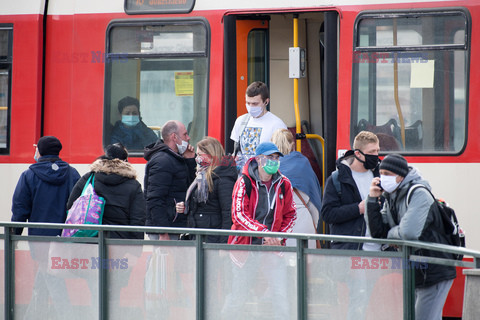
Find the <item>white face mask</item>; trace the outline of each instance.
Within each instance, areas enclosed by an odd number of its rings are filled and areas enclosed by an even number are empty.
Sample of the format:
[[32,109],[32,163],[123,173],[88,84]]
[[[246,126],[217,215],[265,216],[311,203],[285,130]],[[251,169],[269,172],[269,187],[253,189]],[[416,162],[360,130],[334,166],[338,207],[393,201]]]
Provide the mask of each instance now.
[[397,188],[399,186],[400,182],[397,183],[396,181],[397,175],[393,176],[388,175],[381,175],[380,178],[381,182],[381,186],[386,192],[390,193],[394,192]]
[[248,104],[246,104],[246,107],[249,114],[254,118],[255,118],[261,115],[263,111],[263,107],[261,106],[251,106]]
[[38,148],[37,148],[34,155],[34,159],[37,163],[38,161],[40,156],[39,155]]
[[178,153],[182,155],[183,155],[185,151],[186,151],[188,146],[188,142],[187,142],[183,140],[180,140],[183,142],[179,145],[180,144],[176,144],[176,145],[178,149]]

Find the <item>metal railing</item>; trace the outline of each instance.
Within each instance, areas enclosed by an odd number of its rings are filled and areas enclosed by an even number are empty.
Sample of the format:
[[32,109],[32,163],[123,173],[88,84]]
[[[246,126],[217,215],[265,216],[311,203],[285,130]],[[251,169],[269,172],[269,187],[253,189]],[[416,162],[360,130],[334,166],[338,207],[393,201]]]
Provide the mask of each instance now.
[[[153,313],[171,313],[161,319],[177,319],[181,312],[186,312],[182,319],[226,319],[220,313],[236,290],[235,277],[246,270],[253,270],[240,285],[246,294],[235,301],[244,301],[245,308],[238,312],[243,318],[270,319],[266,314],[287,306],[285,319],[306,319],[343,318],[341,308],[352,308],[352,287],[359,288],[359,292],[369,292],[361,297],[364,304],[377,292],[382,292],[383,297],[398,306],[397,318],[414,319],[414,269],[419,265],[431,263],[472,268],[480,268],[480,252],[467,249],[423,242],[324,235],[269,233],[271,237],[296,239],[296,246],[283,247],[205,243],[207,236],[265,236],[266,233],[223,230],[111,226],[76,225],[75,228],[99,230],[98,238],[68,238],[41,236],[19,236],[12,233],[14,227],[60,229],[73,227],[65,224],[0,222],[4,232],[0,236],[4,243],[4,295],[3,299],[5,319],[21,319],[33,308],[31,301],[35,295],[51,295],[51,288],[42,289],[31,283],[41,270],[51,279],[63,279],[52,290],[70,302],[76,297],[82,300],[87,289],[71,292],[77,286],[72,281],[86,280],[90,289],[92,302],[82,309],[93,311],[101,319],[119,318],[112,313],[124,312],[122,319],[151,319]],[[308,248],[308,240],[379,243],[399,247],[398,251],[375,252]],[[152,233],[188,233],[195,236],[195,240],[177,241],[114,239],[107,238],[106,234],[112,231],[122,231]],[[414,255],[418,249],[457,253],[473,258],[473,262],[444,259]],[[280,270],[275,296],[284,291],[289,297],[279,296],[278,300],[286,298],[284,306],[281,301],[261,302],[261,293],[267,295],[271,277]],[[40,306],[37,312],[48,311],[51,306]],[[82,257],[89,268],[78,267]],[[116,301],[111,296],[125,294]],[[133,307],[121,307],[130,301]],[[126,315],[128,310],[133,311],[131,316]],[[348,303],[341,305],[347,296]],[[76,307],[68,305],[71,311]],[[129,295],[135,298],[124,298]]]

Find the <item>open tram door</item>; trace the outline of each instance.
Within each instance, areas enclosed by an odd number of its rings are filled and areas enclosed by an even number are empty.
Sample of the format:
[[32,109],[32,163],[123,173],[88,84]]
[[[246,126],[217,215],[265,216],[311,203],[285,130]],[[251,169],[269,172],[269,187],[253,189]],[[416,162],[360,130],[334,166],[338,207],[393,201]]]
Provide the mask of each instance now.
[[[299,12],[251,13],[232,14],[224,16],[225,94],[225,145],[227,151],[233,151],[233,142],[229,137],[237,117],[247,112],[245,105],[245,91],[249,83],[256,81],[264,81],[270,89],[270,99],[269,110],[284,121],[295,134],[297,123],[294,96],[298,96],[298,112],[303,133],[316,133],[325,140],[325,148],[322,153],[321,143],[302,141],[302,152],[305,156],[311,148],[309,159],[316,158],[317,168],[316,172],[322,187],[327,176],[335,169],[337,122],[337,66],[338,48],[337,44],[338,15],[337,11],[318,11],[314,12]],[[298,39],[298,45],[305,50],[305,58],[306,62],[305,77],[298,79],[298,91],[294,92],[294,80],[289,77],[289,48],[294,46],[294,35],[296,31]],[[323,226],[321,232],[328,232]],[[295,29],[295,18],[298,24]]]

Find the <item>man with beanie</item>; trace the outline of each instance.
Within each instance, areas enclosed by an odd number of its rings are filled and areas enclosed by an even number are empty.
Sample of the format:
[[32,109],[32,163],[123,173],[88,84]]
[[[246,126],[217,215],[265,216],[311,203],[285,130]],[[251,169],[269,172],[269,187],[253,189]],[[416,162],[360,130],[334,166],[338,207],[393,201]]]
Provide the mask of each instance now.
[[[384,158],[380,165],[380,177],[373,178],[367,202],[365,218],[370,228],[372,236],[376,238],[382,238],[425,241],[435,243],[448,244],[441,219],[431,207],[435,200],[429,191],[430,187],[427,181],[423,180],[418,170],[409,166],[405,158],[397,154],[390,154]],[[422,268],[415,268],[415,320],[442,320],[442,309],[456,273],[455,267],[432,264],[427,264]],[[431,251],[423,249],[415,254],[451,259],[451,254]],[[414,189],[407,198],[409,189],[414,185],[422,185]],[[385,200],[382,208],[380,199],[382,195]]]
[[121,99],[118,103],[118,109],[122,119],[116,122],[111,135],[111,144],[119,143],[126,147],[127,151],[143,151],[144,147],[156,142],[159,139],[152,129],[148,128],[141,118],[140,113],[140,104],[138,99],[128,96]]
[[[66,204],[71,191],[80,176],[77,170],[58,157],[62,147],[61,141],[53,136],[44,136],[37,141],[34,158],[37,162],[31,165],[27,170],[22,173],[14,192],[12,203],[12,221],[25,222],[64,223],[67,215]],[[50,316],[47,307],[50,294],[58,319],[68,318],[68,309],[69,302],[64,279],[51,275],[47,272],[48,264],[49,242],[29,242],[31,256],[38,264],[31,301],[23,319],[46,319]],[[62,229],[28,228],[28,235],[49,236],[60,236]],[[18,235],[22,234],[23,228],[16,228],[14,232]]]
[[[61,142],[55,136],[44,136],[38,140],[36,147],[34,158],[37,162],[31,165],[27,170],[23,172],[18,182],[13,196],[12,205],[12,221],[23,222],[33,222],[64,223],[66,218],[66,204],[71,191],[80,176],[76,169],[72,167],[67,163],[59,158],[59,154],[62,148]],[[29,228],[28,235],[39,235],[56,236],[61,234],[61,229],[49,229]],[[15,231],[19,236],[22,232],[22,228],[17,228]]]

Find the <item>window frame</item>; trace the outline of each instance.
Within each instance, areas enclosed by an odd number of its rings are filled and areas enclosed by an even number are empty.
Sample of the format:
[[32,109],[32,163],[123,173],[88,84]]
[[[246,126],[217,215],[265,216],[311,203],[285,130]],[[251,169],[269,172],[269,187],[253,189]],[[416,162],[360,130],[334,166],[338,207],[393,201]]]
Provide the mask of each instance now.
[[[434,151],[430,150],[426,151],[419,150],[379,151],[383,155],[401,152],[406,155],[413,156],[457,156],[461,154],[465,151],[468,141],[469,111],[470,64],[471,46],[471,15],[467,8],[461,7],[449,7],[447,8],[425,9],[413,9],[406,11],[402,9],[394,10],[373,10],[363,11],[358,14],[354,22],[352,56],[352,91],[350,109],[351,113],[350,118],[350,142],[352,146],[355,136],[354,125],[358,124],[358,106],[359,92],[358,88],[359,70],[353,58],[356,54],[381,52],[400,53],[438,51],[450,51],[461,50],[466,51],[465,58],[465,128],[463,146],[457,151]],[[423,45],[374,46],[359,46],[360,40],[359,26],[361,21],[367,19],[375,19],[415,17],[450,16],[462,14],[465,19],[465,38],[463,44]],[[374,88],[369,90],[373,91],[373,95],[369,96],[369,100],[376,100],[376,83]],[[374,68],[375,63],[368,63],[369,68]],[[376,115],[372,118],[376,119]]]
[[6,136],[6,147],[4,148],[0,147],[0,155],[10,155],[11,139],[11,104],[12,82],[13,58],[13,29],[14,25],[11,23],[0,23],[0,30],[7,30],[8,34],[7,53],[7,57],[0,56],[0,69],[4,69],[8,70],[8,88],[7,92],[8,96],[7,101],[7,113]]
[[[102,133],[102,146],[105,147],[109,144],[106,142],[106,126],[107,122],[110,118],[110,114],[112,106],[110,102],[112,79],[112,69],[110,61],[125,59],[142,59],[171,58],[206,58],[206,77],[205,126],[204,136],[208,135],[209,101],[210,66],[211,30],[207,19],[203,17],[196,17],[194,18],[166,18],[156,19],[146,18],[124,20],[122,19],[115,19],[110,22],[106,29],[104,58],[105,60],[105,71],[104,94]],[[149,25],[150,26],[155,25],[185,26],[190,25],[202,25],[205,29],[205,50],[202,52],[176,53],[110,53],[111,44],[110,39],[112,30],[117,27],[136,27]],[[135,151],[129,152],[129,157],[143,157],[143,152]]]

